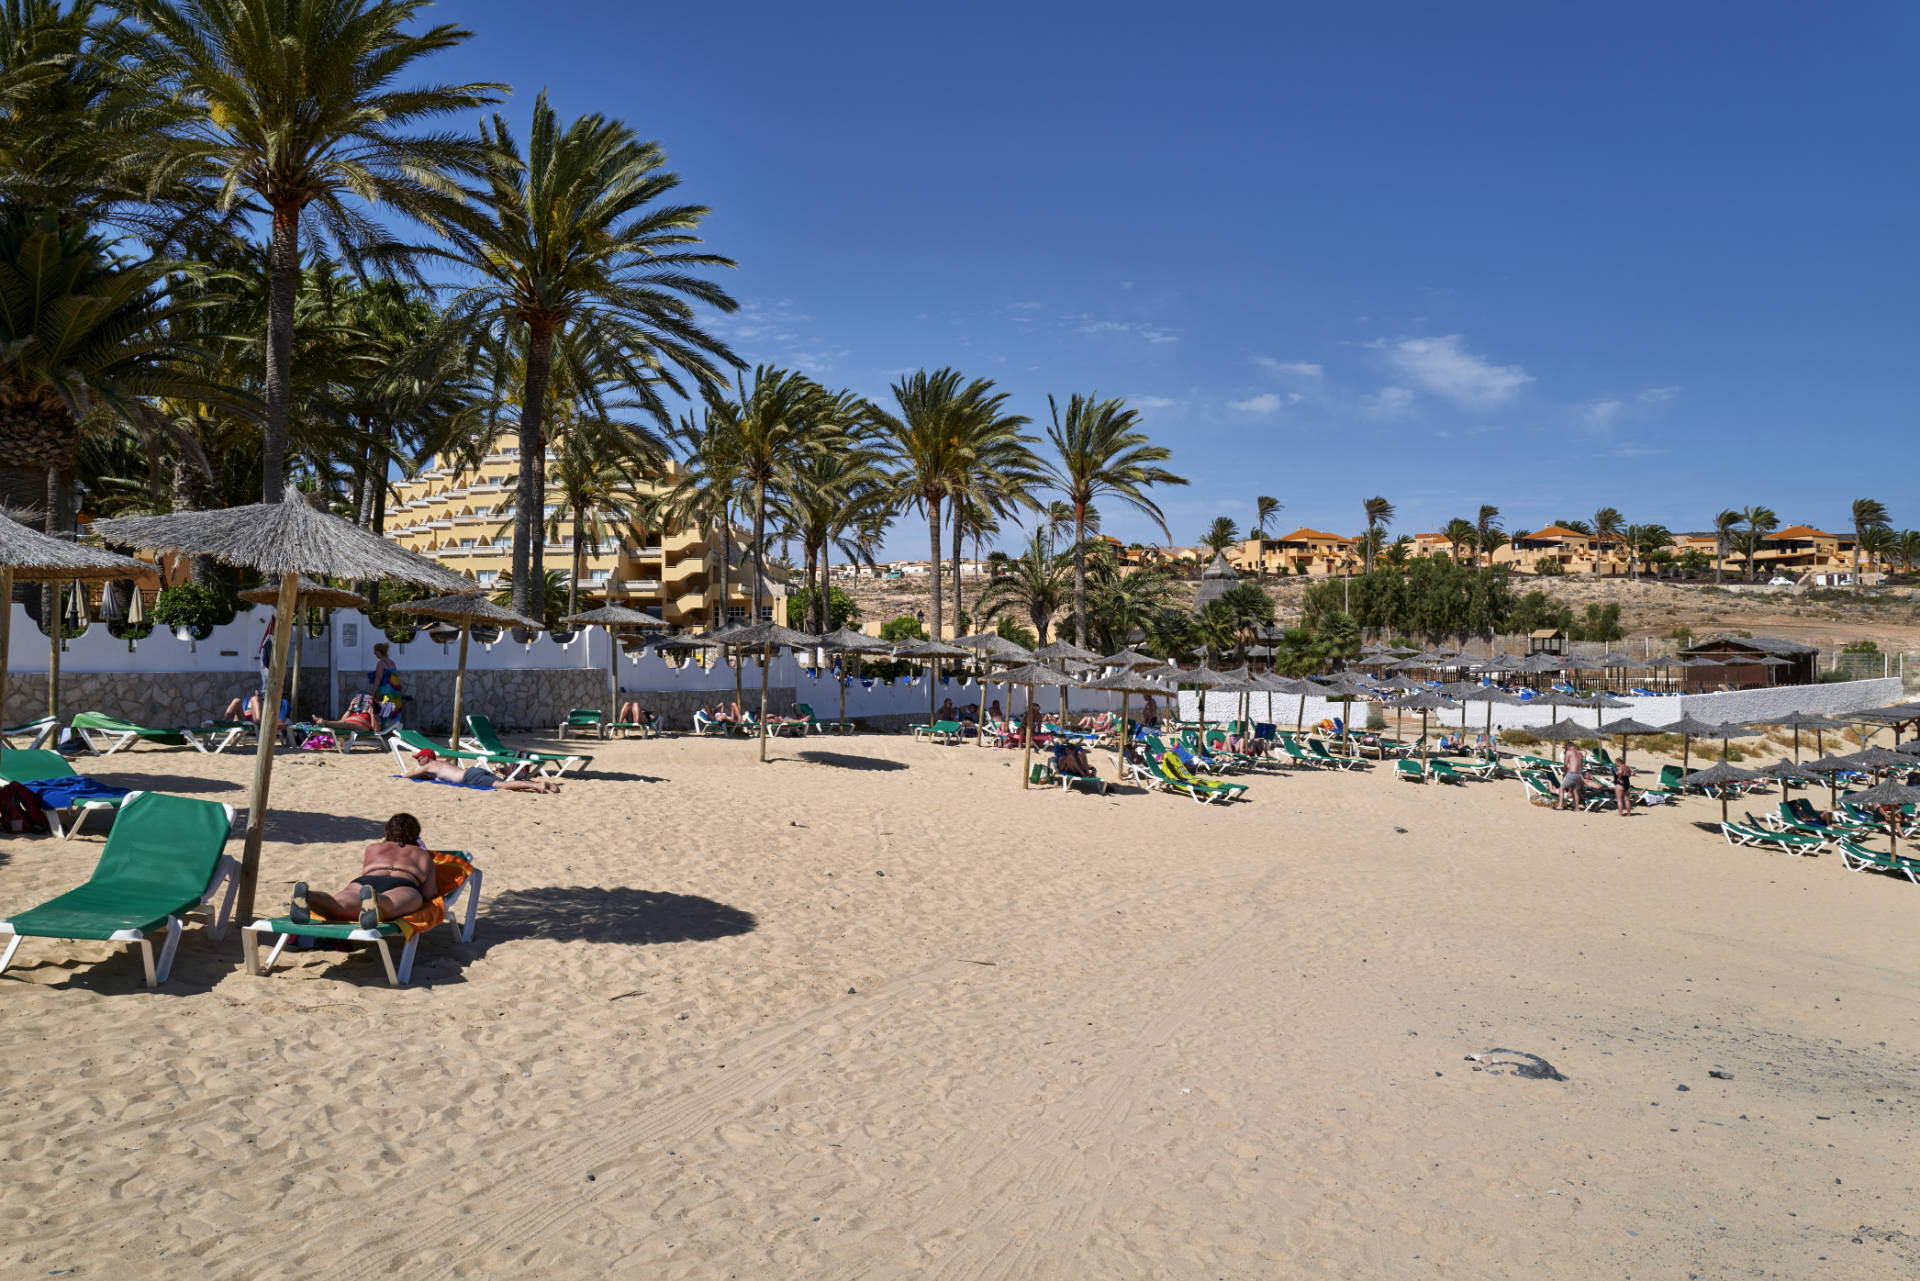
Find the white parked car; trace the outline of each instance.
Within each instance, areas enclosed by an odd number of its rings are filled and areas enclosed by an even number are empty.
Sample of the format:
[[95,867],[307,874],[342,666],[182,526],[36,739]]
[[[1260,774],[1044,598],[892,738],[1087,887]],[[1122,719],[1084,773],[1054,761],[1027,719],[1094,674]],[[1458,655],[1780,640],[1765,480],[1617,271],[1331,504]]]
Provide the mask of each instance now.
[[1795,586],[1795,580],[1789,577],[1777,575],[1770,579],[1768,585],[1773,586]]

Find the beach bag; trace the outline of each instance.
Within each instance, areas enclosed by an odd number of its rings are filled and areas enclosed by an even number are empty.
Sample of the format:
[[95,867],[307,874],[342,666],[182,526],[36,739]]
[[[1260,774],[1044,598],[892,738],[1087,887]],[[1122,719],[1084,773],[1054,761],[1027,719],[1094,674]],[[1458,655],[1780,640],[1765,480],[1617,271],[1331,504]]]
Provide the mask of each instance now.
[[0,829],[15,834],[50,832],[50,827],[39,798],[21,783],[9,783],[0,788]]
[[308,736],[301,745],[304,750],[337,750],[338,743],[335,737],[331,732],[321,731]]

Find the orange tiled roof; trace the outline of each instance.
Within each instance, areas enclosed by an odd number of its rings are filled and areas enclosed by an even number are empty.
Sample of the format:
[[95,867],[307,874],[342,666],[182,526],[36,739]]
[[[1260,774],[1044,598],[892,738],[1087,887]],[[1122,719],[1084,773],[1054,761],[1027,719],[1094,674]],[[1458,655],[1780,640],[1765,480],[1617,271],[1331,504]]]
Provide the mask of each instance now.
[[1308,541],[1329,541],[1351,546],[1356,540],[1332,533],[1303,527],[1283,537],[1277,541],[1285,542]]
[[1532,531],[1526,535],[1526,539],[1553,538],[1591,538],[1593,535],[1585,534],[1556,525],[1551,525],[1544,528]]
[[1793,525],[1765,537],[1770,540],[1777,539],[1802,538],[1835,538],[1839,536],[1804,525]]

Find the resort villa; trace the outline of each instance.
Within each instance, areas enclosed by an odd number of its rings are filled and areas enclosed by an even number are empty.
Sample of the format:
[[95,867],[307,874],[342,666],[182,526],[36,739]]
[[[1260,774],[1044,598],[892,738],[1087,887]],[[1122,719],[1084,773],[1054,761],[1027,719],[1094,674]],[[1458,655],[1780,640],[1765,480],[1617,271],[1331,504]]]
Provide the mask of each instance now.
[[1613,537],[1601,538],[1557,525],[1551,525],[1516,537],[1494,554],[1493,564],[1508,566],[1521,573],[1539,574],[1544,563],[1557,563],[1560,572],[1568,575],[1587,574],[1614,575],[1628,572],[1628,556],[1625,541]]
[[1336,534],[1303,527],[1281,537],[1266,539],[1247,539],[1227,553],[1231,563],[1240,571],[1267,574],[1331,574],[1359,568],[1358,541]]
[[[615,601],[651,614],[676,627],[692,629],[745,618],[752,604],[751,561],[742,551],[748,540],[744,533],[736,534],[724,608],[720,596],[720,542],[705,528],[664,529],[633,524],[586,550],[580,587],[583,606]],[[390,511],[385,532],[388,538],[473,580],[480,589],[492,591],[511,566],[513,548],[511,499],[518,471],[518,450],[508,445],[486,455],[475,470],[464,470],[444,459],[395,485],[395,506]],[[544,546],[546,568],[567,574],[573,571],[575,548],[566,512],[550,487],[544,515],[550,539]],[[762,612],[784,622],[787,587],[770,567]]]

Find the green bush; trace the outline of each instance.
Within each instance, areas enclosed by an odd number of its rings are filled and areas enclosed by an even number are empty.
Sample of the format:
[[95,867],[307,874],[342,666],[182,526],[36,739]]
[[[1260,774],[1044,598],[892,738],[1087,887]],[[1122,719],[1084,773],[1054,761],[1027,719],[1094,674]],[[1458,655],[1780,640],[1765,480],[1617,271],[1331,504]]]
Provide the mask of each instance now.
[[[829,631],[839,629],[859,619],[860,611],[852,595],[837,585],[829,587]],[[797,630],[807,631],[813,604],[813,590],[804,586],[788,597],[786,625]]]
[[893,644],[928,639],[928,633],[920,621],[910,616],[903,615],[889,620],[882,624],[879,635],[881,639]]
[[1535,571],[1538,576],[1547,577],[1560,577],[1565,576],[1565,568],[1558,560],[1543,560],[1538,563]]
[[175,585],[160,592],[149,615],[155,624],[171,628],[188,628],[200,631],[232,621],[235,611],[224,595],[206,587],[189,582]]

